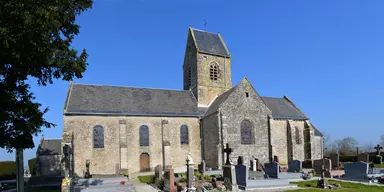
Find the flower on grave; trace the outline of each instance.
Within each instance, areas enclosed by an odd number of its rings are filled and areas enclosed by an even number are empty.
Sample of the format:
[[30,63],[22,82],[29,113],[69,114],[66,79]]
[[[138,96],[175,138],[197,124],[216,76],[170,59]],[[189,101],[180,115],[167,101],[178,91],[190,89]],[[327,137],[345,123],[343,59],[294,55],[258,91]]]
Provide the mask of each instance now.
[[126,181],[123,180],[121,181],[120,182],[121,185],[125,185]]
[[72,181],[71,180],[69,177],[65,177],[62,181],[62,185],[70,185],[68,184]]

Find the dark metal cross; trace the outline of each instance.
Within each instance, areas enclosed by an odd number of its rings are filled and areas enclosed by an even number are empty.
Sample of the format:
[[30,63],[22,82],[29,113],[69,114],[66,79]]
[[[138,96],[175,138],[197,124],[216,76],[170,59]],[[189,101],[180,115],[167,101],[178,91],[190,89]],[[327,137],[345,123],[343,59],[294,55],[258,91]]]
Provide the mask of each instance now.
[[376,149],[377,153],[377,155],[380,155],[380,150],[384,148],[378,144],[376,147],[373,148]]
[[204,20],[204,31],[206,31],[207,22],[208,21]]
[[225,164],[227,165],[231,164],[230,161],[230,155],[233,151],[232,147],[231,149],[228,143],[226,145],[226,149],[223,150],[223,152],[227,154],[227,159]]

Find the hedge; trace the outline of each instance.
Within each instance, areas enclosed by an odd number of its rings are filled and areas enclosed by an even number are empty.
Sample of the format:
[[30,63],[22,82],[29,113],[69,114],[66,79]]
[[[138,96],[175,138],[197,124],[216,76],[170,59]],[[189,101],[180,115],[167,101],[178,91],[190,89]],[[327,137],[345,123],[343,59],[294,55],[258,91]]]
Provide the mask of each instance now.
[[28,160],[28,165],[29,171],[31,175],[35,175],[36,160],[36,158],[31,158],[33,159]]
[[16,162],[12,161],[2,161],[4,162],[0,162],[0,175],[11,175],[16,174]]

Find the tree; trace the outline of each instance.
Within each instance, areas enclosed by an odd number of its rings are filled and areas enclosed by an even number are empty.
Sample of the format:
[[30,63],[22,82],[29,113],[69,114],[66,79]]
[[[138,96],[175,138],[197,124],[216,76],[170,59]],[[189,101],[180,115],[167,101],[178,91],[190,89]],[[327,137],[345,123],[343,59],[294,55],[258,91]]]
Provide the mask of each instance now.
[[337,140],[332,143],[332,148],[336,151],[340,153],[342,155],[347,155],[354,154],[356,151],[358,144],[357,140],[354,140],[356,139],[350,137],[346,137],[341,140]]
[[380,140],[380,145],[384,147],[384,135],[381,135]]
[[360,152],[363,153],[369,153],[374,151],[374,145],[372,143],[368,143],[370,144],[367,144],[361,147],[361,148]]
[[87,54],[85,49],[80,53],[71,47],[72,41],[79,32],[79,25],[75,24],[76,17],[86,10],[92,7],[92,0],[36,0],[22,1],[18,0],[8,1],[0,1],[0,121],[0,147],[5,148],[10,152],[14,148],[24,149],[35,147],[32,138],[40,132],[42,126],[49,128],[55,126],[44,118],[44,114],[48,111],[48,108],[41,109],[41,104],[34,101],[35,97],[30,90],[30,85],[25,81],[29,78],[35,79],[40,86],[45,86],[48,84],[52,84],[54,79],[61,79],[67,81],[71,81],[74,77],[81,78],[83,73],[86,69],[87,63]]

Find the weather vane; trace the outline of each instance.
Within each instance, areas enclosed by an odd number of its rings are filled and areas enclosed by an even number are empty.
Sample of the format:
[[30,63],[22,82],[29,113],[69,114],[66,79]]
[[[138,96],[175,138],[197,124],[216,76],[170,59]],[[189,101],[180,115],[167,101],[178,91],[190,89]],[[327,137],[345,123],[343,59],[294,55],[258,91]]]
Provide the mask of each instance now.
[[208,21],[204,20],[204,30],[206,31],[207,22]]

